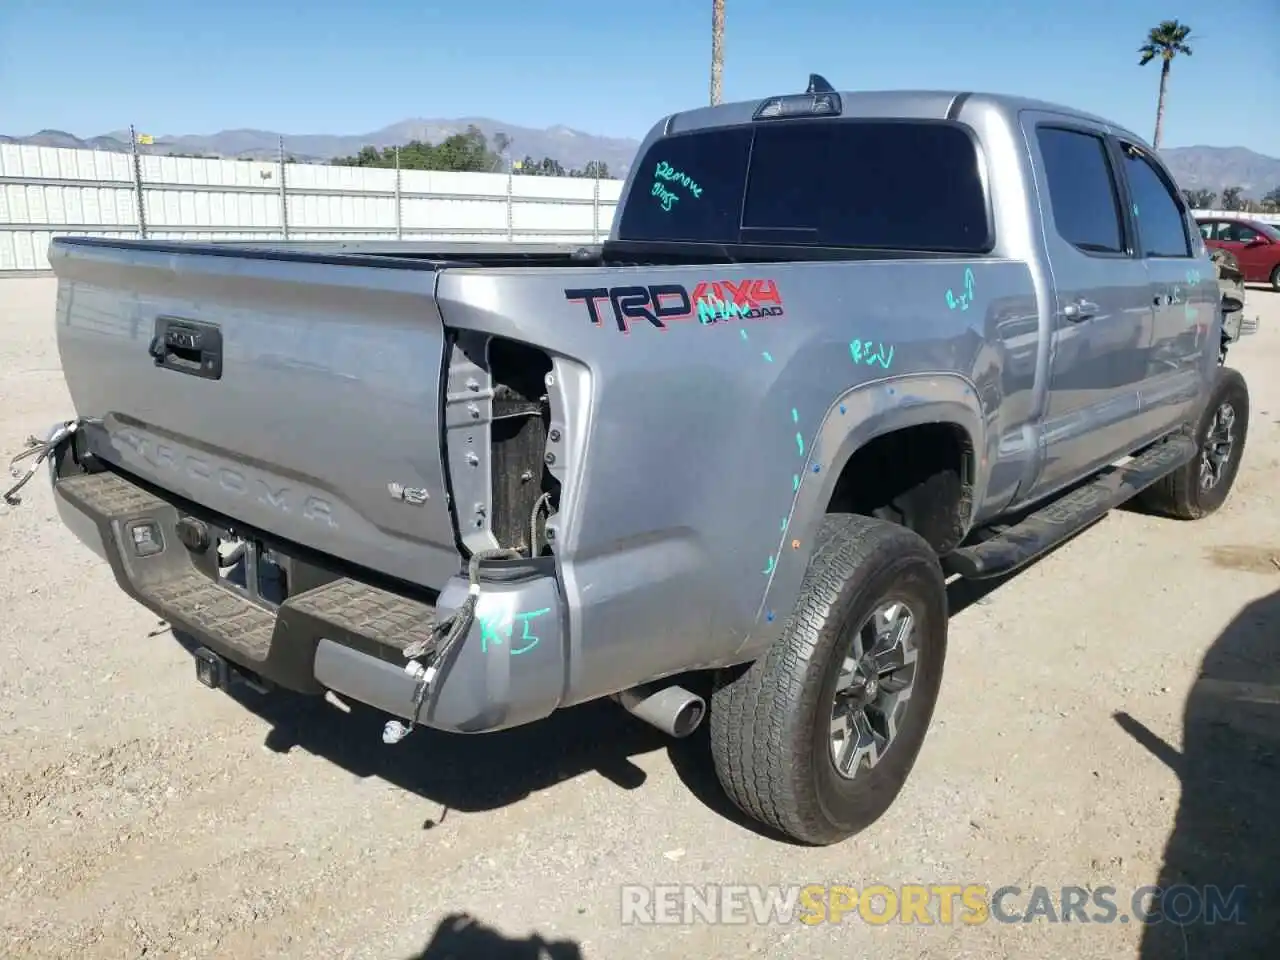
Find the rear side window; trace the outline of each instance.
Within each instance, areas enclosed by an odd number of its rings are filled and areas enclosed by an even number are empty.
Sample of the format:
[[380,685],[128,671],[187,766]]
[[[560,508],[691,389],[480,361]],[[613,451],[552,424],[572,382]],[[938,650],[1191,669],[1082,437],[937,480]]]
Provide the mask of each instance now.
[[684,134],[658,140],[641,161],[619,225],[621,240],[762,244],[981,253],[991,249],[988,207],[977,146],[965,128],[952,122],[832,120],[781,120]]
[[1133,201],[1135,218],[1144,254],[1151,257],[1190,257],[1192,253],[1185,216],[1174,195],[1150,161],[1139,153],[1126,152],[1125,163],[1128,182]]
[[1100,137],[1078,131],[1041,126],[1037,133],[1056,230],[1062,238],[1083,251],[1094,253],[1120,253],[1124,250],[1118,194],[1104,141]]

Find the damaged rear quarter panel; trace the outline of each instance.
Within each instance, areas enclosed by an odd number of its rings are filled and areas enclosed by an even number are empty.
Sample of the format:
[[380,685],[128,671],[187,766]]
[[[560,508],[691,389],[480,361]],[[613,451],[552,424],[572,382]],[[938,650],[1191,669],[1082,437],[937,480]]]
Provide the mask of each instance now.
[[[566,376],[570,409],[552,413],[570,426],[561,446],[564,483],[556,553],[567,596],[567,705],[690,668],[730,663],[753,655],[777,635],[798,593],[811,545],[844,459],[873,436],[904,426],[938,421],[956,423],[970,435],[978,461],[974,509],[980,511],[1001,430],[999,411],[1030,410],[1036,369],[1009,372],[998,324],[1012,313],[1037,311],[1028,266],[1011,260],[925,260],[586,269],[445,270],[437,287],[445,324],[537,344],[550,352]],[[703,310],[676,310],[685,293],[722,281],[782,311]],[[652,321],[642,315],[654,299],[633,289],[598,300],[594,319],[580,290],[666,287]],[[632,316],[619,329],[613,301]],[[1012,393],[1023,403],[1002,403]]]

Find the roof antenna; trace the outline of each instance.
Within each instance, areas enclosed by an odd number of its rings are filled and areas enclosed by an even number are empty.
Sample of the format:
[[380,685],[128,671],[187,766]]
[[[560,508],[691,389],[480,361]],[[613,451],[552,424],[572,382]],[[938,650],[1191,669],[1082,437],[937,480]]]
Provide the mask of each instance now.
[[825,93],[834,93],[834,89],[826,79],[818,74],[810,74],[808,87],[806,94]]

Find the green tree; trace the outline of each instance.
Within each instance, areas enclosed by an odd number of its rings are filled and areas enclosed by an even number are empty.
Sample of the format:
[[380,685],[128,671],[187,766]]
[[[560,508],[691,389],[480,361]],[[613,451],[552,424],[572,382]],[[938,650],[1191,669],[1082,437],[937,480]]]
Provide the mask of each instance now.
[[609,171],[608,164],[600,161],[589,161],[581,171],[574,170],[571,175],[578,176],[589,179],[613,179]]
[[563,167],[558,161],[545,157],[540,160],[534,160],[530,155],[526,155],[514,171],[522,175],[563,177],[568,175]]
[[1268,212],[1273,212],[1280,211],[1280,186],[1277,186],[1264,195],[1262,199],[1262,204]]
[[[472,125],[466,132],[455,134],[435,145],[422,141],[414,140],[399,147],[400,168],[407,169],[465,172],[492,172],[500,166],[501,156],[490,149],[484,134]],[[396,165],[396,147],[381,148],[365,146],[354,156],[337,158],[331,161],[331,165],[392,168]]]
[[1185,197],[1189,205],[1194,209],[1212,209],[1217,198],[1217,194],[1214,191],[1206,189],[1183,190]]
[[1231,211],[1243,210],[1242,192],[1242,188],[1238,186],[1230,186],[1223,189],[1222,194],[1222,203],[1223,209]]
[[1146,42],[1137,50],[1141,55],[1140,66],[1144,66],[1157,58],[1161,61],[1161,68],[1158,101],[1153,146],[1158,150],[1161,142],[1168,81],[1173,59],[1180,54],[1191,56],[1193,51],[1187,42],[1192,28],[1175,20],[1166,20],[1150,30]]

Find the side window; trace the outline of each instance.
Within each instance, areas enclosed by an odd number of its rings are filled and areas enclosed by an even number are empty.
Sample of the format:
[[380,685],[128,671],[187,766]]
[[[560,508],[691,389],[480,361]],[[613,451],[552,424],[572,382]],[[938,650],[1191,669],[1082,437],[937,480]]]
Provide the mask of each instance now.
[[1048,190],[1057,232],[1067,241],[1082,251],[1094,253],[1120,253],[1125,251],[1117,192],[1105,144],[1100,137],[1078,131],[1040,126],[1037,137],[1044,163]]
[[1126,149],[1125,156],[1126,173],[1132,197],[1135,218],[1144,255],[1150,257],[1191,257],[1192,253],[1186,220],[1182,208],[1158,171],[1146,157],[1135,151]]
[[1260,238],[1257,231],[1243,224],[1233,223],[1228,225],[1224,234],[1223,239],[1234,242],[1244,243],[1248,244]]
[[1202,238],[1206,240],[1214,239],[1214,234],[1215,224],[1211,222],[1200,222],[1198,225]]

